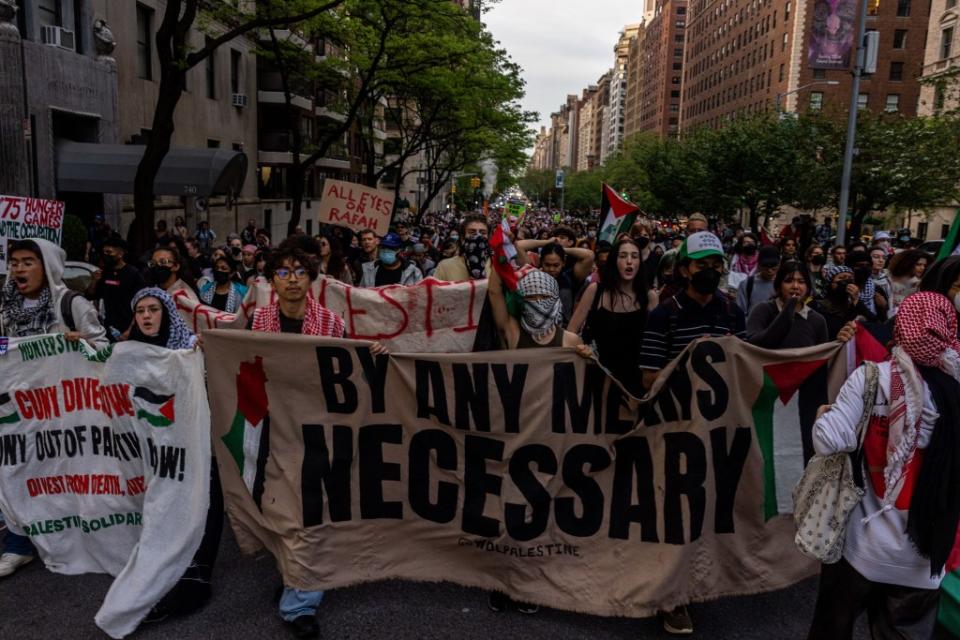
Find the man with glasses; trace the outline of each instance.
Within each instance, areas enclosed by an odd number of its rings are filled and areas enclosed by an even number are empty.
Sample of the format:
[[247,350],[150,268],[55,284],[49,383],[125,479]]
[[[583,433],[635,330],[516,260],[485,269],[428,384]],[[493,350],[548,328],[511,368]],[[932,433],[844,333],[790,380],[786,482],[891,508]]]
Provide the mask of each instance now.
[[[341,317],[323,306],[310,295],[311,284],[318,276],[317,263],[299,249],[291,247],[277,249],[266,265],[265,274],[277,295],[277,303],[256,309],[248,325],[251,330],[272,333],[283,333],[340,338],[345,337],[345,323]],[[297,638],[319,638],[319,626],[316,619],[316,612],[324,596],[324,591],[304,591],[284,585],[279,603],[279,613]],[[381,344],[375,342],[371,348],[371,354],[387,353]]]

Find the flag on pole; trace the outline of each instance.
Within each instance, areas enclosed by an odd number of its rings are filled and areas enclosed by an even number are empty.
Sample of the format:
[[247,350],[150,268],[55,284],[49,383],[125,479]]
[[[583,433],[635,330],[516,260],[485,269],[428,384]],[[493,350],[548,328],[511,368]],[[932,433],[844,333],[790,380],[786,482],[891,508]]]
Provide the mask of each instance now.
[[620,232],[631,227],[639,212],[639,208],[635,205],[626,201],[614,190],[604,183],[602,187],[602,197],[600,217],[602,221],[598,238],[613,243]]
[[960,209],[958,209],[953,222],[945,239],[936,257],[937,261],[943,259],[952,255],[956,255],[960,254],[960,227]]
[[516,291],[518,280],[512,262],[518,252],[509,237],[509,226],[506,219],[502,219],[499,225],[495,227],[494,232],[490,240],[490,245],[493,251],[492,265],[502,281],[510,291]]

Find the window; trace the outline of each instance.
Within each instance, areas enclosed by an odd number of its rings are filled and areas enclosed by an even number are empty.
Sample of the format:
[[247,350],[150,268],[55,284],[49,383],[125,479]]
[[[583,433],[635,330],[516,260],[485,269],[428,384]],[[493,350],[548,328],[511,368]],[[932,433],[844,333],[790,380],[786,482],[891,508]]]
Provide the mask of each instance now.
[[947,9],[951,9],[955,7],[957,3],[957,0],[946,0],[945,8]]
[[791,7],[791,3],[792,2],[788,1],[785,6],[784,11],[784,21],[786,22],[790,17]]
[[934,109],[938,111],[942,110],[944,108],[945,100],[945,87],[942,85],[938,85],[935,87],[934,100]]
[[879,0],[868,0],[867,5],[867,16],[877,16],[879,7]]
[[890,81],[902,81],[903,77],[903,73],[904,63],[902,62],[895,61],[890,63],[890,67],[889,78]]
[[783,34],[781,50],[782,52],[786,50],[786,48],[788,41],[788,35],[786,32]]
[[672,76],[671,83],[674,84],[680,84],[680,76]]
[[680,29],[684,29],[685,27],[685,20],[677,20],[675,23],[675,28]]
[[818,92],[811,92],[810,97],[809,111],[819,111],[822,109],[824,94],[825,93],[817,91]]
[[909,17],[910,13],[910,0],[898,0],[897,9],[897,17]]
[[671,98],[679,98],[680,96],[680,91],[678,90],[671,90],[670,94]]
[[241,90],[241,84],[240,77],[241,73],[242,55],[240,51],[231,49],[231,92],[235,94],[243,93]]
[[681,48],[675,48],[674,51],[674,56],[677,57],[682,57],[683,55],[683,49]]
[[869,99],[869,94],[865,93],[860,93],[858,96],[857,105],[858,109],[865,109],[868,107]]
[[919,222],[916,237],[921,240],[926,240],[927,235],[928,231],[928,222]]
[[682,63],[676,62],[674,62],[672,68],[674,70],[678,70],[676,71],[682,70]]
[[822,80],[826,79],[826,69],[813,69],[813,79],[818,80]]
[[940,235],[941,239],[945,239],[948,234],[949,234],[950,225],[945,224],[941,224],[941,233]]
[[940,55],[940,59],[946,59],[950,57],[952,52],[952,43],[954,31],[954,27],[949,27],[941,30]]
[[904,49],[906,45],[907,30],[899,29],[894,31],[893,48],[896,49]]
[[[206,58],[205,69],[206,93],[208,98],[212,99],[216,99],[216,71],[215,58],[217,51],[215,50]],[[208,36],[205,40],[208,47],[211,43],[211,40]]]
[[677,10],[677,15],[685,15],[686,13],[686,7],[678,7]]
[[138,76],[143,79],[152,80],[152,32],[153,10],[150,8],[138,3],[136,6],[137,22],[137,62]]
[[675,35],[675,42],[678,43],[683,43],[684,39],[684,35],[682,34],[679,34]]
[[779,81],[783,83],[785,76],[785,66],[784,64],[780,64],[779,69]]
[[220,148],[220,141],[215,139],[207,139],[207,148],[212,149],[216,149]]
[[62,5],[62,0],[39,0],[37,4],[37,20],[41,26],[63,26]]
[[883,109],[887,112],[897,112],[899,109],[900,94],[888,94],[886,97],[885,108]]

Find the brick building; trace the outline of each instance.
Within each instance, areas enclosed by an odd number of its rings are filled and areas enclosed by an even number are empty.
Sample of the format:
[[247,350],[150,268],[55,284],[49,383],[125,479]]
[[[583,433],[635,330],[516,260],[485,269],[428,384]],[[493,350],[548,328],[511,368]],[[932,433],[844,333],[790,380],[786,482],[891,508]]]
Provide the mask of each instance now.
[[646,25],[641,43],[637,85],[639,104],[636,127],[638,131],[650,131],[662,137],[676,134],[679,128],[681,92],[687,13],[687,0],[657,0],[653,16]]

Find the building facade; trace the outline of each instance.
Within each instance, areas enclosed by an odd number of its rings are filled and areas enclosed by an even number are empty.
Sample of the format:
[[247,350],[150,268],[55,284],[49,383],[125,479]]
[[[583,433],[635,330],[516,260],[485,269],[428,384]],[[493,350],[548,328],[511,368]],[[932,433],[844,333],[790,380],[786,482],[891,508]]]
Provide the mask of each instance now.
[[645,24],[641,24],[638,28],[636,35],[630,40],[626,65],[626,89],[624,97],[624,117],[623,124],[624,128],[623,137],[625,141],[639,133],[640,119],[641,88],[642,82],[641,73],[646,30]]
[[637,130],[650,132],[662,137],[676,135],[679,129],[681,94],[687,14],[687,0],[658,0],[652,18],[646,25],[640,56],[638,85],[639,101]]

